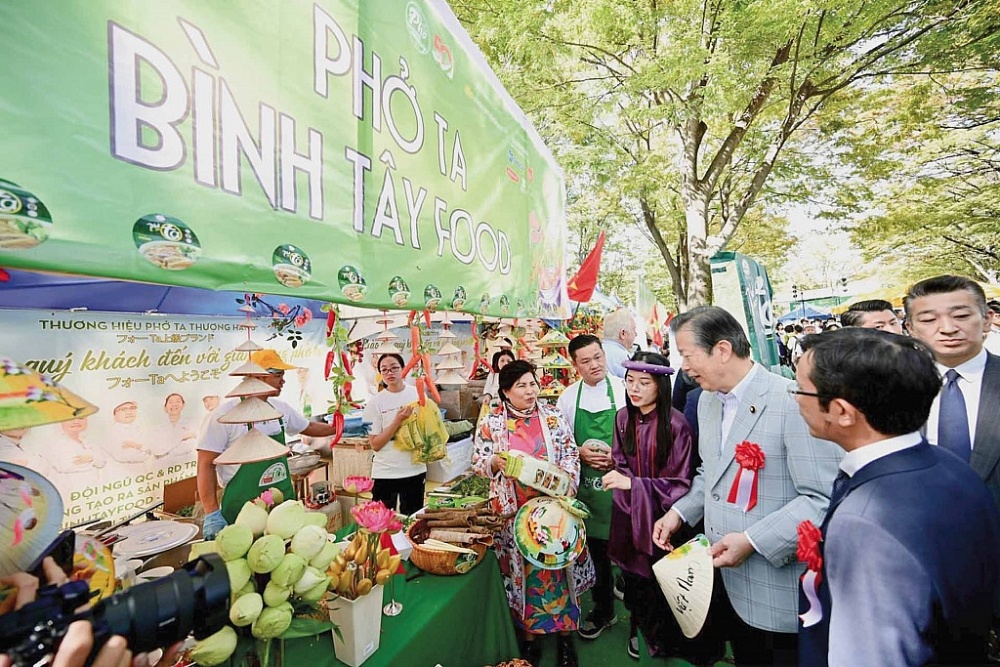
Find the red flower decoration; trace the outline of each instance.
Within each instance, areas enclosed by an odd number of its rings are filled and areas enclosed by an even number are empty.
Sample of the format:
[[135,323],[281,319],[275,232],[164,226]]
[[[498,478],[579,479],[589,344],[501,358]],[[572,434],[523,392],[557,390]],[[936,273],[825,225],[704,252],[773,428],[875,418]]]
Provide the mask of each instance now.
[[765,460],[765,456],[762,450],[758,444],[747,441],[743,441],[735,447],[735,458],[740,467],[751,470],[756,472],[764,467]]
[[822,569],[823,560],[819,548],[819,544],[822,540],[822,532],[811,521],[807,520],[800,523],[797,528],[798,538],[798,544],[796,554],[798,560],[805,563],[808,569],[819,573]]

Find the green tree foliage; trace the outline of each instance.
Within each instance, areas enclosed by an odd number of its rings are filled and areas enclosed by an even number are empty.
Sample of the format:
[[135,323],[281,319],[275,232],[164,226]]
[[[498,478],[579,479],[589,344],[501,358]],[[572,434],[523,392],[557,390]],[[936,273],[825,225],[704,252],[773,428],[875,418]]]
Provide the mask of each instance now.
[[758,225],[767,226],[766,205],[806,201],[837,176],[837,157],[816,152],[820,123],[850,125],[855,102],[875,86],[898,73],[935,69],[942,58],[958,61],[956,47],[983,48],[992,28],[987,0],[755,0],[457,0],[451,4],[516,100],[528,112],[567,170],[570,192],[586,187],[599,187],[606,202],[617,202],[621,213],[608,219],[632,221],[645,230],[661,257],[681,309],[710,299],[710,256],[730,246],[741,225],[757,219]]

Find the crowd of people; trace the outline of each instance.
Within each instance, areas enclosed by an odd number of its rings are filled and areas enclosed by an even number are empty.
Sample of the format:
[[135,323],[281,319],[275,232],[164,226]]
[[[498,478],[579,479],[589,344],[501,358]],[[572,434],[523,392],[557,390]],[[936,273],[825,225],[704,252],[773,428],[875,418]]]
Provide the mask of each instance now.
[[[568,667],[578,664],[572,633],[592,642],[617,621],[613,595],[621,591],[632,622],[625,652],[638,659],[640,632],[651,656],[681,656],[696,664],[711,664],[730,650],[737,665],[870,665],[985,664],[996,656],[990,641],[1000,616],[1000,472],[1000,360],[987,350],[1000,336],[1000,303],[988,302],[979,284],[959,276],[937,276],[912,285],[900,314],[887,301],[854,303],[836,326],[806,323],[788,333],[795,339],[794,381],[755,362],[745,332],[733,316],[717,306],[695,307],[670,323],[685,380],[670,383],[667,357],[642,351],[619,363],[624,383],[611,372],[609,346],[616,354],[635,330],[614,320],[604,339],[579,335],[569,345],[570,358],[581,379],[564,391],[555,409],[539,402],[534,368],[525,361],[510,361],[497,373],[499,404],[477,429],[473,468],[491,481],[491,499],[507,515],[538,493],[507,474],[500,453],[517,450],[559,466],[573,478],[573,492],[592,507],[586,552],[566,570],[542,570],[521,558],[510,535],[501,534],[497,547],[505,589],[526,660],[540,664],[539,635],[558,633],[557,665]],[[697,638],[683,637],[652,575],[653,562],[700,531],[709,538],[716,578],[708,619]],[[579,594],[592,588],[593,610],[584,617]],[[622,571],[621,581],[613,580],[613,563]]]

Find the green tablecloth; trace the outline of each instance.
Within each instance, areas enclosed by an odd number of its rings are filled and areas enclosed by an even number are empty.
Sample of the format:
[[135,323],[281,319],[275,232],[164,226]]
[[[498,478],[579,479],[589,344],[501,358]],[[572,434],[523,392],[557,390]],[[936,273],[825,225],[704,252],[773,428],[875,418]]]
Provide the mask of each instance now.
[[[519,656],[519,649],[497,561],[492,551],[488,551],[482,562],[467,574],[449,577],[421,574],[407,583],[402,575],[395,576],[395,599],[403,604],[402,614],[394,617],[382,616],[382,632],[379,649],[364,663],[364,667],[394,666],[399,667],[476,667],[493,664]],[[331,632],[319,636],[285,641],[283,665],[315,667],[343,665],[335,657]],[[407,563],[408,577],[420,572],[415,566]],[[384,603],[390,600],[390,589],[386,585]]]

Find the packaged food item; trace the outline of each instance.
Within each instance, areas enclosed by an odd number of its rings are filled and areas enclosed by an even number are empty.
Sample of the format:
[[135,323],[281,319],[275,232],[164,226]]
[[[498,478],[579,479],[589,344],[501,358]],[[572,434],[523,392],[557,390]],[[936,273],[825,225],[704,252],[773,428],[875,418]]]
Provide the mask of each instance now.
[[505,474],[515,478],[523,484],[551,496],[565,496],[571,488],[571,479],[568,473],[554,464],[530,456],[522,452],[516,451],[498,453],[506,462]]

